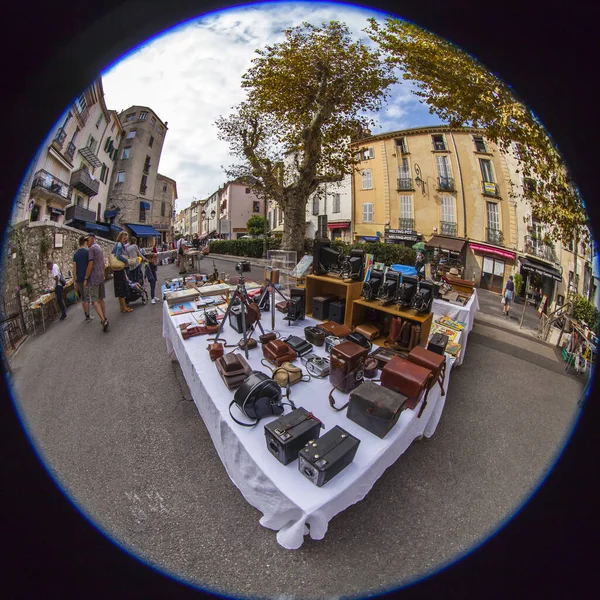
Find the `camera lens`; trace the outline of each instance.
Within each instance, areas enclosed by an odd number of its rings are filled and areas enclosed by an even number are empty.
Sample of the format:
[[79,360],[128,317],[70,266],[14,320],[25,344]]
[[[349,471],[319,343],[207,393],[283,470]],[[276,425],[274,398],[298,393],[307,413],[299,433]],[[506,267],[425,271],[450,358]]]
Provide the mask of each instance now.
[[307,467],[304,467],[303,470],[304,475],[307,477],[312,479],[314,477],[314,473],[313,470]]
[[277,455],[279,451],[277,446],[274,442],[270,441],[269,443],[269,447],[273,454]]

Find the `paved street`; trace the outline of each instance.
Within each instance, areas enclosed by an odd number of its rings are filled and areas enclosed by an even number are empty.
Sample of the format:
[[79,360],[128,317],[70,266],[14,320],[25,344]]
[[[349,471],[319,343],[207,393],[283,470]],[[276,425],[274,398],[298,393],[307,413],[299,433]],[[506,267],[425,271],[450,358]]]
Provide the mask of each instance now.
[[[483,294],[483,313],[475,323],[463,365],[452,371],[445,409],[434,437],[414,444],[378,481],[365,499],[334,518],[323,541],[307,540],[298,551],[286,551],[276,543],[275,533],[260,526],[260,513],[247,504],[224,470],[179,370],[166,354],[162,331],[162,306],[133,303],[134,313],[120,314],[109,281],[107,304],[111,330],[103,334],[98,319],[86,325],[80,305],[69,306],[67,321],[52,323],[44,334],[27,340],[12,362],[19,408],[28,430],[48,468],[78,506],[113,539],[141,558],[191,583],[228,594],[270,598],[322,598],[377,591],[407,583],[459,557],[491,533],[525,501],[557,457],[577,416],[577,403],[585,383],[580,376],[564,374],[564,367],[552,347],[493,321],[493,298]],[[159,279],[176,275],[175,265],[159,266]],[[234,274],[235,262],[216,260],[219,270]],[[260,278],[263,268],[255,267],[251,275]],[[204,259],[202,266],[210,271],[213,261]],[[95,559],[82,548],[85,561]]]

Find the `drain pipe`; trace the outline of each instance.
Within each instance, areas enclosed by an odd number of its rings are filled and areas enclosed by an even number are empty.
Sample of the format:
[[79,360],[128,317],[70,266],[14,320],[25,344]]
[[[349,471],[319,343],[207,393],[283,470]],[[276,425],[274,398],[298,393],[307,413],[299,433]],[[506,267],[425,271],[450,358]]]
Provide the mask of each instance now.
[[460,161],[452,131],[450,131],[450,135],[455,153],[458,168],[459,176],[461,187],[461,191],[463,207],[463,212],[464,232],[463,236],[466,240],[467,236],[467,223],[466,206],[466,202],[463,182],[461,166],[460,165]]

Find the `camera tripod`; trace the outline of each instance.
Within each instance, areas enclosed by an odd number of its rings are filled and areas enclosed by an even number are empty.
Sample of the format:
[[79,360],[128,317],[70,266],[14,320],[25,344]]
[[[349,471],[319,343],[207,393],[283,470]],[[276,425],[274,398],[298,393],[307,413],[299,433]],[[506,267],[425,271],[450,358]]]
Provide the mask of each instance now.
[[[224,317],[221,321],[219,328],[215,336],[214,341],[218,341],[225,323],[230,315],[232,307],[236,304],[236,298],[242,305],[241,317],[242,325],[242,333],[243,345],[246,359],[249,356],[248,351],[247,338],[248,340],[248,332],[246,320],[247,309],[252,301],[249,297],[245,286],[245,282],[242,269],[238,269],[240,276],[236,289],[231,298]],[[265,333],[259,318],[252,327],[252,332],[257,324],[263,336]]]
[[257,302],[259,307],[260,307],[266,298],[269,297],[270,299],[271,325],[271,330],[275,330],[275,293],[279,294],[283,300],[287,302],[289,300],[283,294],[280,289],[278,289],[272,281],[271,277],[266,280],[266,286]]

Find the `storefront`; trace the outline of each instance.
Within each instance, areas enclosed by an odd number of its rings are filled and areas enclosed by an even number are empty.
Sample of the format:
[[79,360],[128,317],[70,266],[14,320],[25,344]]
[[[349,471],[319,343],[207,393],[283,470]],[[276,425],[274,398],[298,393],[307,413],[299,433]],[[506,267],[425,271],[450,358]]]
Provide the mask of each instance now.
[[498,293],[502,293],[506,281],[514,269],[516,257],[516,253],[505,249],[481,243],[477,243],[469,242],[469,249],[471,250],[475,265],[474,272],[479,271],[479,277],[474,277],[475,282],[479,281],[479,287]]
[[410,229],[390,229],[386,228],[384,232],[384,242],[390,244],[399,244],[410,247],[421,240],[423,236]]
[[523,278],[525,294],[527,294],[529,301],[537,305],[545,295],[546,301],[544,304],[544,312],[548,312],[548,309],[555,300],[556,282],[561,283],[562,277],[560,270],[546,262],[538,260],[528,256],[529,257],[519,257],[520,267],[520,273]]
[[429,264],[438,271],[446,274],[453,268],[457,269],[460,277],[464,278],[465,256],[465,250],[466,240],[458,238],[439,235],[433,235],[431,239],[426,242],[425,246],[428,251]]
[[345,221],[343,222],[328,222],[327,227],[330,239],[334,240],[337,239],[344,241],[350,241],[350,221]]

